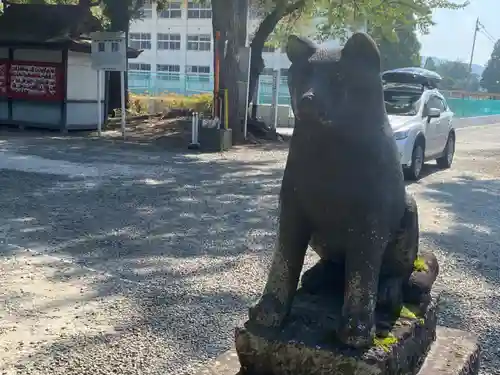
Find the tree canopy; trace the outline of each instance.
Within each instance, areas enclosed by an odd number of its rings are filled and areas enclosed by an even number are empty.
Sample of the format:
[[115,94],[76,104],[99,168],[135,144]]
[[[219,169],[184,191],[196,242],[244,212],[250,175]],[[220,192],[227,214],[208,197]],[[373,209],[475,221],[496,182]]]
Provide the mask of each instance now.
[[421,45],[417,37],[415,30],[415,25],[410,23],[400,23],[395,29],[395,34],[393,38],[384,35],[381,29],[377,27],[371,27],[368,31],[377,43],[380,51],[382,68],[384,70],[406,67],[417,66],[417,67],[421,65],[420,49]]
[[442,76],[443,80],[440,85],[441,89],[456,90],[479,91],[479,80],[478,76],[473,74],[469,75],[469,69],[468,64],[460,61],[444,61],[437,65],[435,71]]
[[500,39],[495,44],[490,58],[484,71],[483,71],[481,83],[482,87],[486,89],[490,93],[500,93]]

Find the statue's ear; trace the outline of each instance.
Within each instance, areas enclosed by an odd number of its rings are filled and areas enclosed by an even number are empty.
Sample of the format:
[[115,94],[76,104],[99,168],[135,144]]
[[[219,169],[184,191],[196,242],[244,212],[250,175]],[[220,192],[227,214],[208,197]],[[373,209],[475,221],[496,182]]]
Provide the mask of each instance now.
[[342,50],[342,59],[345,59],[349,61],[357,61],[365,63],[366,65],[376,67],[379,71],[381,68],[381,62],[379,50],[375,42],[367,33],[357,32],[352,35],[348,40]]
[[317,46],[310,40],[306,38],[294,35],[290,35],[288,38],[286,49],[287,56],[292,63],[303,60],[306,60],[314,54],[317,48]]

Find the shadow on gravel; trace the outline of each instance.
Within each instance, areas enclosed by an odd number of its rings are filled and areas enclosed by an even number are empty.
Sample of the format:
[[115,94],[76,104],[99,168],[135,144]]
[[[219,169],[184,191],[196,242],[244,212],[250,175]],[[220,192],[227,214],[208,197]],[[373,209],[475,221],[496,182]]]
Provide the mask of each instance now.
[[[500,180],[478,180],[471,177],[461,177],[459,181],[429,184],[423,195],[437,202],[453,216],[453,226],[446,228],[443,233],[427,232],[421,234],[430,239],[443,251],[448,252],[449,257],[455,261],[457,267],[467,273],[464,282],[473,283],[464,287],[465,292],[459,289],[453,290],[447,289],[443,291],[441,308],[445,320],[442,324],[479,334],[482,351],[481,367],[485,374],[495,373],[500,365],[500,358],[498,354],[499,332],[498,318],[500,309],[500,300],[497,293],[500,287],[500,236],[498,230],[499,226]],[[472,290],[477,289],[477,295],[466,294]]]
[[459,262],[463,261],[471,271],[480,275],[493,286],[500,289],[500,237],[498,233],[498,228],[500,224],[499,210],[500,200],[500,180],[478,180],[468,177],[463,177],[457,182],[450,182],[429,184],[423,195],[432,200],[440,202],[453,216],[454,225],[447,229],[445,233],[426,233],[425,235],[453,255]]
[[[51,281],[85,278],[95,270],[104,272],[109,276],[94,283],[95,300],[122,295],[133,303],[135,310],[124,314],[122,325],[113,339],[127,346],[135,345],[127,338],[139,329],[146,342],[156,341],[164,350],[155,354],[156,348],[144,349],[152,351],[151,366],[162,366],[162,373],[170,373],[194,359],[203,360],[216,356],[231,344],[235,322],[246,314],[246,308],[260,291],[261,276],[267,267],[268,257],[273,245],[277,200],[283,169],[280,160],[253,161],[202,158],[187,154],[177,154],[132,148],[100,142],[55,138],[1,143],[2,156],[0,174],[2,216],[0,220],[0,233],[6,243],[16,244],[40,253],[51,254],[84,266],[76,270],[56,272]],[[55,348],[63,353],[68,350],[77,351],[63,359],[47,355],[45,350],[27,361],[55,361],[64,366],[79,358],[78,350],[93,356],[92,339],[79,337],[56,340]],[[39,308],[51,310],[59,306],[53,301]],[[14,248],[6,248],[0,256],[12,254]],[[84,349],[64,349],[72,345],[85,345]]]
[[[151,282],[152,278],[159,277],[166,283],[181,276],[175,273],[175,264],[179,259],[200,257],[217,258],[237,257],[241,254],[266,250],[273,238],[268,228],[273,228],[276,205],[282,169],[266,168],[267,162],[253,162],[249,164],[235,161],[203,162],[180,155],[173,155],[155,162],[154,155],[149,155],[153,160],[130,171],[130,162],[108,166],[87,167],[68,165],[62,172],[87,174],[83,177],[0,169],[0,185],[2,189],[2,229],[7,242],[14,243],[39,251],[66,254],[85,266],[104,270],[111,269],[113,273],[130,280]],[[202,272],[203,262],[197,262],[192,269],[193,274]],[[90,164],[81,151],[80,161]],[[27,166],[36,170],[36,166]]]
[[79,374],[116,374],[133,375],[146,373],[158,375],[162,374],[193,375],[193,370],[202,363],[218,356],[222,352],[228,349],[228,343],[234,335],[235,315],[234,310],[247,305],[248,301],[239,297],[236,293],[217,293],[200,296],[173,296],[165,294],[156,296],[141,296],[143,307],[142,316],[131,315],[124,318],[123,322],[115,326],[113,332],[103,332],[88,334],[65,334],[49,345],[41,345],[36,352],[21,359],[16,365],[16,374],[43,374],[48,373],[56,375]]

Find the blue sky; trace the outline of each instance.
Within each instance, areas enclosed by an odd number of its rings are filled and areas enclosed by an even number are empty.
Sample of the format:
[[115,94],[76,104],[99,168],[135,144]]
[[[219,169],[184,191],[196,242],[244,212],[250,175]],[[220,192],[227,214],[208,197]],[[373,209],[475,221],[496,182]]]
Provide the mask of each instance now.
[[[470,0],[470,5],[463,10],[456,11],[446,10],[439,10],[435,11],[433,18],[436,25],[432,27],[429,34],[419,37],[422,44],[421,55],[426,56],[432,56],[452,60],[458,59],[465,62],[469,62],[473,38],[474,27],[477,16],[488,32],[496,39],[500,39],[500,0]],[[492,50],[493,44],[488,38],[480,33],[478,33],[473,63],[482,65],[486,64],[490,56]]]

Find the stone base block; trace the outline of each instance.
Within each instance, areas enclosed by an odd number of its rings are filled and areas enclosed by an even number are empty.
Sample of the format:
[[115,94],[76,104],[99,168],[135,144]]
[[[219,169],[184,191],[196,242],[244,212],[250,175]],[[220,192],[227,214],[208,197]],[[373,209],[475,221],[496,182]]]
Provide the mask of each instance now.
[[356,350],[344,346],[336,340],[336,335],[343,298],[336,300],[332,294],[329,299],[322,295],[313,295],[299,290],[295,298],[291,313],[284,328],[279,331],[264,329],[248,322],[241,328],[236,329],[235,343],[241,366],[245,373],[253,375],[323,375],[340,374],[373,375],[377,374],[398,375],[412,373],[423,360],[435,338],[439,295],[433,296],[423,312],[414,307],[405,307],[396,321],[377,314],[377,328],[378,336],[371,348],[364,350]]
[[201,151],[206,152],[220,152],[229,150],[232,146],[232,129],[205,128],[201,127],[199,131],[199,140]]
[[[459,330],[442,327],[437,327],[436,334],[436,340],[431,346],[427,356],[421,367],[409,373],[402,372],[401,374],[408,375],[477,375],[479,370],[480,350],[477,337],[467,332]],[[254,373],[246,372],[242,369],[235,349],[232,349],[218,357],[214,362],[197,373],[197,375],[273,375],[275,374]],[[331,375],[335,374],[344,375],[356,375],[361,372],[348,372],[341,368],[339,372],[328,373]],[[380,371],[373,374],[385,375],[391,373]],[[288,373],[290,375],[295,375],[299,373],[293,371]]]
[[460,330],[442,327],[438,327],[436,341],[433,343],[425,361],[419,370],[418,375],[476,375],[479,373],[480,361],[480,347],[477,336],[467,332]]

